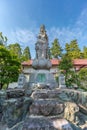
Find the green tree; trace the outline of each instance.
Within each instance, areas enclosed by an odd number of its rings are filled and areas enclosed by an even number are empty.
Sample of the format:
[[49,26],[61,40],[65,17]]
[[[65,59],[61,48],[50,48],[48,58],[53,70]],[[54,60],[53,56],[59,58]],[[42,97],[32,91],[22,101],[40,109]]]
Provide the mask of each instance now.
[[81,88],[87,91],[87,68],[81,68],[79,72],[78,71],[78,75],[80,83],[80,88]]
[[59,69],[61,70],[61,74],[62,72],[65,76],[66,85],[67,87],[71,87],[73,84],[77,84],[78,82],[78,77],[74,70],[72,59],[66,54],[62,57],[60,64],[59,65]]
[[60,64],[59,65],[59,69],[63,71],[66,75],[67,77],[68,71],[69,73],[72,67],[73,69],[73,65],[72,60],[69,56],[65,55],[64,55],[61,60]]
[[87,58],[87,47],[85,45],[83,48],[83,58]]
[[22,55],[23,60],[26,60],[24,61],[31,59],[31,56],[29,47],[28,46],[24,49],[23,53],[23,57]]
[[69,43],[71,44],[66,43],[65,47],[66,53],[67,55],[73,59],[80,58],[82,58],[82,54],[77,42],[77,40],[74,40]]
[[8,47],[8,49],[13,57],[14,58],[18,58],[21,62],[22,50],[19,44],[17,43],[13,44],[10,44]]
[[87,79],[87,68],[82,68],[82,70],[81,68],[79,72],[78,72],[80,80],[82,80],[86,81]]
[[7,50],[5,46],[0,45],[0,89],[2,89],[2,88],[6,83],[7,85],[11,82],[17,81],[20,69],[20,61],[19,63],[16,59],[12,59],[14,58],[12,57],[10,52]]
[[51,52],[52,57],[54,58],[58,58],[62,56],[62,51],[63,51],[59,43],[58,39],[55,39],[53,43],[52,42],[52,46],[50,50]]
[[3,45],[7,43],[7,37],[2,35],[2,32],[0,32],[0,45]]

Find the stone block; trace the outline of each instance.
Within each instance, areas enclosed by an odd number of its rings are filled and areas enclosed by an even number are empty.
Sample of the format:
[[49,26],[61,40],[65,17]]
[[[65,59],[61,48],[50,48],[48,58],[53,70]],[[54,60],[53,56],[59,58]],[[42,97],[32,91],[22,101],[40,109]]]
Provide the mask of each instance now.
[[25,89],[9,89],[5,92],[7,92],[7,97],[10,98],[17,98],[21,97],[25,95]]
[[48,99],[40,99],[38,100],[34,100],[34,101],[30,107],[30,114],[37,115],[41,115],[48,116],[57,115],[63,113],[64,107],[63,103],[61,103],[57,100],[50,99],[46,100]]
[[37,90],[32,93],[31,97],[34,99],[39,99],[42,98],[40,99],[53,98],[58,98],[60,93],[62,92],[59,90],[49,90],[43,89],[45,90]]

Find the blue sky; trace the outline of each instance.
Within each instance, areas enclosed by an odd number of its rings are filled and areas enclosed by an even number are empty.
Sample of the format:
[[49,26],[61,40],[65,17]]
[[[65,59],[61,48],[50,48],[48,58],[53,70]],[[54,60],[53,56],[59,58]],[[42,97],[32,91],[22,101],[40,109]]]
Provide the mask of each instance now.
[[50,47],[52,42],[55,38],[58,38],[60,43],[63,48],[66,42],[70,42],[71,40],[76,39],[78,40],[78,44],[82,50],[83,46],[87,46],[87,0],[0,0],[0,32],[3,32],[3,35],[6,35],[8,39],[8,44],[17,42],[20,43],[22,48],[26,47],[24,46],[29,46],[32,56],[33,59],[35,55],[35,50],[34,48],[36,40],[36,37],[39,31],[39,28],[41,24],[45,24],[48,36],[49,36],[49,41]]

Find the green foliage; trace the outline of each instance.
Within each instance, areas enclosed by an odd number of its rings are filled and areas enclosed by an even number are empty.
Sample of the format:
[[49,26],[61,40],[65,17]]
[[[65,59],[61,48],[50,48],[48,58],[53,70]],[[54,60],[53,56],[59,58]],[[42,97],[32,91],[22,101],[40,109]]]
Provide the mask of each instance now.
[[67,56],[71,57],[73,59],[82,58],[82,54],[77,42],[77,40],[74,40],[69,43],[71,44],[66,43],[65,48]]
[[11,54],[14,59],[16,58],[17,59],[18,58],[21,62],[22,51],[20,45],[17,43],[13,44],[11,44],[8,46],[8,50],[9,50]]
[[29,47],[27,46],[24,50],[23,52],[22,59],[25,61],[31,59],[31,56]]
[[74,73],[72,60],[69,56],[65,55],[64,55],[61,60],[61,61],[59,65],[59,69],[61,70],[61,74],[62,72],[65,76],[66,86],[69,87],[73,86],[73,84],[78,84],[79,82],[78,81],[78,77],[76,73],[75,72]]
[[80,88],[86,91],[87,91],[87,68],[83,68],[79,70],[81,71],[78,72],[78,75],[80,83]]
[[27,60],[32,58],[31,57],[29,47],[26,47],[24,50],[23,55],[22,53],[22,49],[20,45],[21,44],[16,43],[12,44],[7,45],[9,46],[6,45],[7,41],[7,37],[3,36],[1,31],[0,34],[0,88],[1,90],[3,86],[4,87],[6,88],[9,83],[14,82],[18,80],[18,76],[20,71],[21,65],[21,61]]
[[80,83],[79,78],[77,73],[72,70],[68,73],[66,80],[66,85],[69,87],[71,87],[74,88],[72,87],[76,88],[76,86],[80,86]]
[[59,82],[59,76],[56,76],[55,79],[58,84]]
[[6,48],[7,47],[5,47],[1,45],[0,48],[0,89],[2,89],[2,87],[6,84],[10,84],[8,83],[17,81],[20,69],[20,62],[15,59],[14,60],[11,54]]
[[59,63],[59,68],[60,70],[64,70],[66,72],[71,71],[69,70],[73,67],[72,60],[69,56],[65,55],[64,55],[61,60],[60,65]]
[[82,70],[81,68],[79,72],[78,72],[80,80],[82,80],[86,81],[87,79],[87,68],[82,68]]
[[85,45],[83,48],[83,58],[87,58],[87,47]]
[[11,44],[7,47],[11,54],[14,60],[15,59],[16,59],[20,61],[20,62],[30,60],[28,59],[32,59],[31,58],[30,50],[28,46],[23,50],[23,54],[22,51],[22,49],[20,45],[17,43],[13,44]]
[[6,44],[7,40],[8,40],[7,37],[2,35],[2,32],[0,32],[0,45],[2,45]]
[[78,72],[78,75],[80,83],[80,87],[78,87],[86,91],[87,91],[87,68],[83,68],[79,70],[81,71]]
[[58,39],[55,39],[53,43],[52,42],[52,46],[50,50],[51,52],[52,57],[54,58],[58,58],[62,56],[62,51],[63,51],[59,43]]

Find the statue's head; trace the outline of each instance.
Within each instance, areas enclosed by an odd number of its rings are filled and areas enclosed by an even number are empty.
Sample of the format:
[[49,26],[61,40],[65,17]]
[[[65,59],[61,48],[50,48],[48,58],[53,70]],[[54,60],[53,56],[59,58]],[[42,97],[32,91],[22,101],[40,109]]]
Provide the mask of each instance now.
[[38,36],[38,39],[42,39],[46,41],[47,43],[48,41],[48,37],[46,33],[45,26],[46,25],[41,25],[40,28],[40,32]]
[[45,32],[45,25],[41,25],[40,30],[40,32]]

